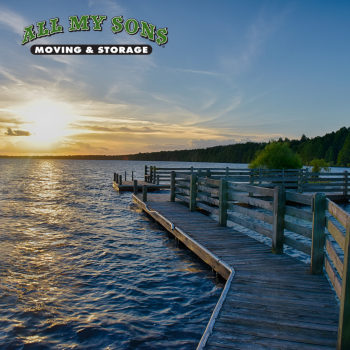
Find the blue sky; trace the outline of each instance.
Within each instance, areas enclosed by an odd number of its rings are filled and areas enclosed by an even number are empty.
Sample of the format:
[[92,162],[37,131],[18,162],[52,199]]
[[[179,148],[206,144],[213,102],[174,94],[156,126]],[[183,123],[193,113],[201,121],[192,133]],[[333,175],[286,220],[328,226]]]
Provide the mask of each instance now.
[[[117,1],[101,0],[79,1],[32,1],[0,2],[0,149],[0,154],[122,154],[148,151],[192,148],[239,142],[268,140],[272,138],[300,138],[302,134],[312,137],[330,132],[349,125],[350,97],[349,47],[350,27],[350,3],[345,1],[156,1]],[[152,44],[153,52],[148,56],[35,56],[30,53],[31,44]],[[121,15],[154,24],[158,28],[168,27],[169,42],[162,48],[137,34],[132,37],[124,32],[114,35],[110,29],[112,18]],[[65,33],[39,39],[22,46],[23,27],[55,17],[59,17]],[[74,15],[107,15],[102,32],[68,33],[68,17]]]

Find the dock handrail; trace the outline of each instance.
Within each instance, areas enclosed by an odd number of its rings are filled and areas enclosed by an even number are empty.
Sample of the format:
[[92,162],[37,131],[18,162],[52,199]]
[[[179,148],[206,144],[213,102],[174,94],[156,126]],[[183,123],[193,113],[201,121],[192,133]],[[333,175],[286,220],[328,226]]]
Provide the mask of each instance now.
[[154,183],[159,175],[159,181],[165,182],[169,182],[171,178],[171,171],[180,172],[189,175],[199,172],[203,172],[210,171],[212,179],[220,180],[221,178],[225,178],[230,181],[238,183],[247,183],[261,187],[265,187],[272,188],[278,185],[282,185],[288,189],[295,189],[298,193],[315,192],[338,192],[341,197],[348,198],[349,194],[349,176],[348,171],[338,172],[328,172],[312,173],[307,169],[264,169],[260,168],[254,169],[230,168],[231,167],[221,168],[206,167],[202,168],[193,167],[173,168],[168,168],[152,166],[148,167],[146,164],[144,177],[146,182]]
[[[227,226],[227,220],[271,238],[272,252],[278,254],[282,253],[285,244],[310,256],[310,274],[323,274],[324,267],[340,301],[340,310],[338,330],[338,341],[337,350],[350,349],[350,260],[349,256],[350,240],[350,215],[343,210],[330,200],[322,193],[317,193],[313,196],[287,191],[284,186],[276,186],[272,189],[231,181],[230,177],[212,178],[212,172],[209,168],[206,172],[200,171],[189,173],[171,171],[171,178],[172,182],[170,200],[174,201],[178,199],[189,205],[191,212],[199,208],[218,216],[219,226]],[[307,207],[302,210],[289,205],[290,201]],[[344,253],[343,262],[341,255],[337,252],[341,249]],[[301,222],[312,222],[311,228]],[[300,241],[298,237],[305,239],[309,244]],[[299,219],[298,223],[292,221],[293,217]],[[259,212],[250,207],[260,208]],[[286,230],[295,235],[285,234]],[[326,235],[326,228],[329,234]]]

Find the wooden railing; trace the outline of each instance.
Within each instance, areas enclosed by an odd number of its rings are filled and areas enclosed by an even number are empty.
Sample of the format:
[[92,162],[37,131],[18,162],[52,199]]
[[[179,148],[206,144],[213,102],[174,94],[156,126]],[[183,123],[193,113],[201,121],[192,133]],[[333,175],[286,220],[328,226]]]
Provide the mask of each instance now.
[[144,177],[146,182],[154,183],[165,182],[169,183],[171,175],[171,171],[181,172],[187,175],[197,173],[199,177],[202,172],[205,177],[218,180],[224,178],[232,182],[239,183],[244,183],[261,187],[271,188],[280,185],[288,189],[292,189],[299,193],[314,192],[322,191],[323,193],[328,192],[339,193],[339,196],[346,198],[349,196],[349,177],[347,171],[330,173],[332,172],[312,173],[306,169],[261,169],[256,169],[220,168],[158,168],[154,166],[148,167],[146,164]]
[[[234,182],[229,178],[213,179],[203,175],[203,171],[187,173],[171,171],[170,201],[175,201],[177,199],[189,205],[189,210],[194,211],[199,208],[218,216],[219,226],[226,226],[229,221],[259,233],[271,239],[271,251],[277,254],[283,254],[284,245],[294,248],[310,256],[310,274],[323,274],[324,267],[340,301],[340,309],[337,350],[350,349],[350,262],[349,258],[350,232],[350,215],[331,201],[322,193],[317,193],[313,196],[287,191],[284,186],[277,186],[272,189]],[[292,203],[302,205],[302,209],[295,208]]]

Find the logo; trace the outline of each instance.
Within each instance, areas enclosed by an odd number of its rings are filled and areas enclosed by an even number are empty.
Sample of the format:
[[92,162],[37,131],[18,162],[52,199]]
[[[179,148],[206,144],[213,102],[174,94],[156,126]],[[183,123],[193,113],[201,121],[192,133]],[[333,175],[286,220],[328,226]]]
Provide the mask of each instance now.
[[[152,51],[151,45],[33,45],[31,48],[31,53],[37,55],[87,55],[91,54],[104,55],[149,55]],[[124,31],[130,35],[135,35],[138,33],[143,38],[155,43],[159,46],[163,46],[168,43],[168,28],[158,28],[157,30],[156,26],[145,21],[137,21],[136,19],[130,18],[124,22],[123,16],[116,16],[111,19],[111,23],[110,30],[116,35]],[[37,39],[54,35],[64,33],[64,28],[59,22],[59,18],[51,18],[49,26],[45,21],[37,22],[36,27],[32,24],[24,28],[24,32],[23,39],[21,44],[24,45]],[[107,16],[99,15],[84,15],[79,18],[78,16],[69,16],[69,27],[68,32],[74,32],[91,31],[101,31]]]

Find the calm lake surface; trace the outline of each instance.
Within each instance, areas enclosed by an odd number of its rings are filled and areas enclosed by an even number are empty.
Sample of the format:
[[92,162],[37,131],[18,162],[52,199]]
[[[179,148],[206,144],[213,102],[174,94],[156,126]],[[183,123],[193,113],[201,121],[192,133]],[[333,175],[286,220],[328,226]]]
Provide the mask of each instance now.
[[[173,238],[162,228],[133,205],[130,192],[120,194],[112,188],[113,172],[134,171],[137,178],[142,179],[145,162],[127,161],[45,160],[22,160],[0,159],[0,258],[0,349],[194,349],[199,342],[222,290],[223,284],[218,282],[210,269],[188,250],[178,248]],[[164,166],[183,167],[190,163],[156,163]],[[208,167],[208,163],[202,163],[202,167]]]
[[[133,205],[130,192],[118,194],[112,187],[113,172],[122,173],[126,170],[129,178],[133,169],[137,179],[143,179],[144,162],[128,161],[42,160],[22,160],[0,159],[0,258],[0,349],[192,349],[196,348],[223,288],[210,269],[188,250],[177,247],[173,238],[162,228]],[[245,164],[151,162],[158,167],[229,167],[246,168]],[[234,227],[263,240],[259,235],[233,224]],[[289,251],[289,253],[303,259],[298,252]],[[342,206],[350,213],[350,204]],[[346,170],[338,168],[333,172]]]

